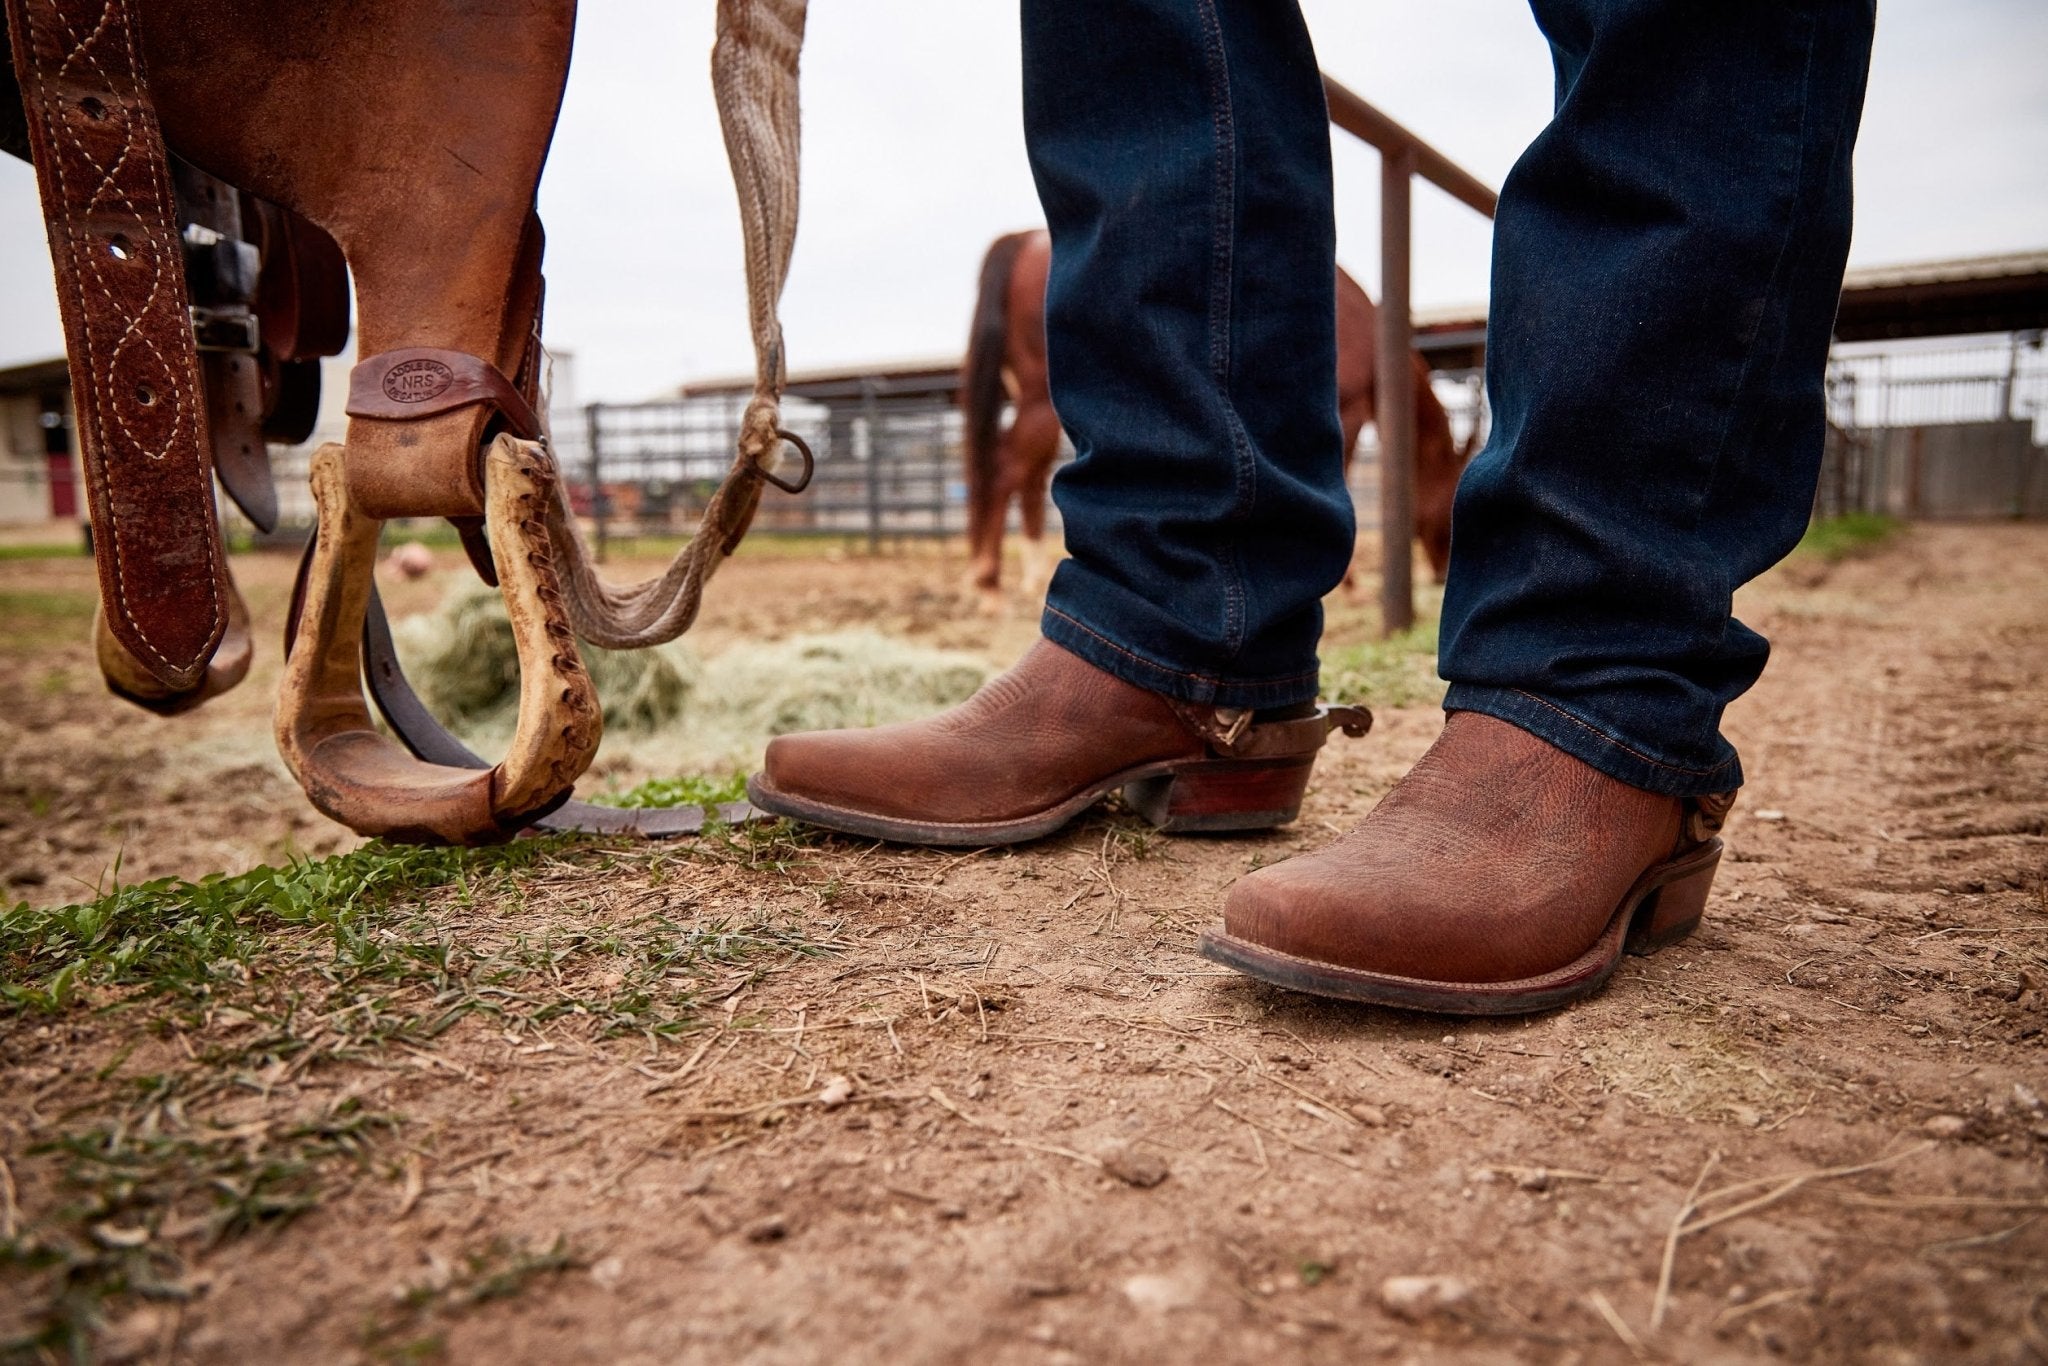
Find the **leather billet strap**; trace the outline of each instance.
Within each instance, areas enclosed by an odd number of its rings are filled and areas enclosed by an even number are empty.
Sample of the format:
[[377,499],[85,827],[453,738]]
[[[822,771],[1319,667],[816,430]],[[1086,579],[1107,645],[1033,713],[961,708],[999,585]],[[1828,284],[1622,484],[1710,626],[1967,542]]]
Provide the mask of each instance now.
[[324,445],[313,457],[311,479],[318,520],[275,716],[280,753],[318,809],[360,833],[414,841],[484,843],[508,839],[564,800],[596,751],[603,727],[595,692],[565,617],[541,511],[556,493],[552,461],[540,445],[501,434],[485,451],[484,480],[488,527],[521,668],[519,719],[504,761],[486,770],[424,762],[376,731],[362,694],[360,645],[368,610],[380,523],[350,505],[342,446]]
[[491,363],[463,352],[431,347],[407,347],[384,352],[361,361],[352,369],[346,411],[350,416],[391,420],[417,420],[476,404],[487,404],[502,417],[504,428],[513,436],[528,440],[539,440],[543,430],[534,409],[511,381]]
[[197,687],[171,690],[145,669],[113,634],[103,607],[95,612],[93,632],[97,662],[110,693],[163,717],[181,714],[236,687],[245,677],[254,657],[250,621],[246,602],[230,580],[228,626]]
[[215,511],[204,403],[187,298],[173,193],[160,129],[148,98],[131,0],[5,0],[63,316],[107,629],[139,667],[169,691],[199,688],[229,623],[227,577]]

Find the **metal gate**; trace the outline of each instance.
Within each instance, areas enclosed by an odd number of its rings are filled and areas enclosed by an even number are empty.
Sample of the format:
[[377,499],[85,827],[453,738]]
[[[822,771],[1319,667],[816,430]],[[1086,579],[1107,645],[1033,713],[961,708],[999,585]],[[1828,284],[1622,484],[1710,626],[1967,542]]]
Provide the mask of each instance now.
[[1828,369],[1829,434],[1816,500],[1816,516],[1864,512],[1911,518],[2048,518],[2048,362],[2039,332],[1968,345],[1898,343],[1838,346]]

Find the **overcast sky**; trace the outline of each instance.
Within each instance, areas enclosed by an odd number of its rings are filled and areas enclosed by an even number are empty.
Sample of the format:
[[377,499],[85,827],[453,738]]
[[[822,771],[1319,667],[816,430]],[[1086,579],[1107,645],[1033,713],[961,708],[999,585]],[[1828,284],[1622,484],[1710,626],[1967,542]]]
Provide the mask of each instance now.
[[[962,345],[979,258],[992,236],[1039,219],[1022,145],[1015,6],[986,0],[815,0],[804,59],[804,208],[783,314],[793,369],[958,353]],[[714,0],[584,0],[565,106],[540,198],[549,233],[549,344],[572,355],[579,399],[651,397],[683,380],[750,369],[736,213],[707,75]],[[1883,0],[1869,103],[1858,153],[1857,264],[2048,247],[2048,7],[2042,0]],[[1494,186],[1547,117],[1552,86],[1546,48],[1520,0],[1305,0],[1323,67]],[[30,168],[0,156],[0,367],[59,353],[61,338]],[[1481,302],[1486,293],[1489,232],[1482,218],[1424,186],[1416,191],[1414,298],[1418,308]],[[1340,257],[1376,294],[1377,162],[1369,148],[1336,134]]]

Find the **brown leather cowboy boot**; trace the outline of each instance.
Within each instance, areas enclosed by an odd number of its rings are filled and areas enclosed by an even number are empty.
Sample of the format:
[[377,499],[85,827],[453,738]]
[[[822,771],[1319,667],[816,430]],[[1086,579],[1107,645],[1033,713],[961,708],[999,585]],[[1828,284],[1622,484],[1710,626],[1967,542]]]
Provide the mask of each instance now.
[[1371,715],[1355,708],[1299,707],[1299,715],[1259,722],[1250,712],[1191,706],[1131,685],[1041,638],[1012,670],[991,681],[963,704],[931,718],[862,730],[840,730],[779,737],[769,744],[764,769],[748,782],[749,799],[760,809],[850,834],[909,843],[974,847],[1025,841],[1050,834],[1113,790],[1156,827],[1174,832],[1249,830],[1282,824],[1295,818],[1318,750],[1333,726],[1362,736]]
[[1436,744],[1361,825],[1323,849],[1254,872],[1230,889],[1221,926],[1202,937],[1203,955],[1266,981],[1314,994],[1455,1014],[1512,1014],[1546,1009],[1593,993],[1612,975],[1624,950],[1647,954],[1690,933],[1700,918],[1722,847],[1717,833],[1735,794],[1679,800],[1624,785],[1519,728],[1481,713],[1453,712]]

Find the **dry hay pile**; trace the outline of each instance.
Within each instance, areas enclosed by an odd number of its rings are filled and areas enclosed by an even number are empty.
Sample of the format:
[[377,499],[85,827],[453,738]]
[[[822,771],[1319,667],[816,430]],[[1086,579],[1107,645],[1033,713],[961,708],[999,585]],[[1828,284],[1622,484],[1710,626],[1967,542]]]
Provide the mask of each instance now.
[[[967,698],[989,676],[988,666],[972,656],[914,646],[870,630],[796,636],[779,642],[734,646],[706,660],[681,641],[638,651],[608,651],[585,644],[581,650],[603,704],[606,767],[620,764],[666,772],[727,770],[754,764],[771,736],[806,730],[880,724],[924,715]],[[484,753],[501,752],[516,722],[519,670],[513,636],[497,592],[473,583],[452,592],[435,612],[404,618],[393,626],[398,652],[420,697],[449,728]]]

